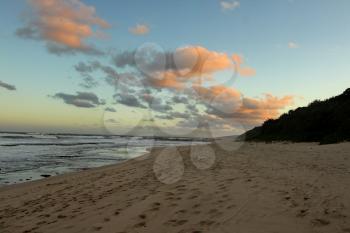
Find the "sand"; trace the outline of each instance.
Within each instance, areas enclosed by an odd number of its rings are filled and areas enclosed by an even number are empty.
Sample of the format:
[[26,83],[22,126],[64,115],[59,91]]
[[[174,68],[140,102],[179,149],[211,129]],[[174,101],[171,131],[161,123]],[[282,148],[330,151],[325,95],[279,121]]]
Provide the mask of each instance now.
[[6,187],[0,189],[0,233],[33,232],[70,232],[157,233],[197,233],[201,232],[222,233],[332,232],[350,232],[350,143],[330,145],[279,143],[266,144],[262,143],[245,143],[241,145],[230,142],[224,150],[218,146],[183,147],[163,149],[154,149],[149,155],[119,164]]

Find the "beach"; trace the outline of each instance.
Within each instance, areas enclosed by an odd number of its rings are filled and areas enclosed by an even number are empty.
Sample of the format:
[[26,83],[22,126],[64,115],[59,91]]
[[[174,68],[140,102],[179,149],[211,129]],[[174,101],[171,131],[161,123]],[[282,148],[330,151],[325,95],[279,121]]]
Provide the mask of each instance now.
[[344,143],[321,146],[315,143],[271,143],[235,142],[225,139],[218,144],[161,148],[154,148],[149,154],[117,164],[51,177],[41,180],[7,186],[0,188],[0,232],[5,233],[53,232],[164,233],[223,233],[331,232],[350,232],[350,143]]

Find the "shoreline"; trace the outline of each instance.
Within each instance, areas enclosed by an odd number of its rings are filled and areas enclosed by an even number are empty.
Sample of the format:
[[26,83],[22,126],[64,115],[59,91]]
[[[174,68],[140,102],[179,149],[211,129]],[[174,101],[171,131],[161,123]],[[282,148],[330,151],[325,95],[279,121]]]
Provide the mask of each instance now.
[[[313,143],[268,144],[246,142],[237,150],[227,151],[216,145],[199,145],[192,147],[187,146],[160,148],[155,148],[143,156],[120,163],[13,185],[0,187],[0,232],[32,232],[148,232],[152,233],[171,232],[177,233],[212,232],[251,232],[350,232],[350,202],[347,198],[350,194],[350,161],[348,157],[350,149],[350,143],[320,146]],[[208,156],[197,160],[195,151]]]
[[[90,148],[91,144],[85,148],[70,148],[66,151],[65,146],[59,147],[57,152],[46,152],[47,149],[41,149],[42,145],[37,151],[35,149],[29,148],[31,151],[26,153],[33,156],[26,157],[22,156],[26,161],[27,166],[21,166],[22,161],[15,157],[22,154],[22,149],[4,150],[0,157],[4,155],[4,161],[0,160],[4,166],[0,172],[0,188],[5,186],[33,181],[64,174],[69,173],[86,170],[93,168],[109,165],[117,164],[133,158],[141,156],[147,153],[153,148],[159,147],[162,148],[170,146],[191,145],[186,142],[174,142],[174,145],[169,144],[160,145],[159,142],[153,142],[156,146],[148,145],[144,141],[142,145],[119,145],[105,146],[105,142],[95,142],[98,146]],[[199,141],[193,141],[192,144],[206,144],[205,142]],[[38,159],[41,165],[38,165],[34,162]],[[7,162],[11,165],[6,166]],[[69,156],[65,154],[69,152]],[[172,141],[167,140],[168,143]]]
[[[129,161],[136,160],[151,153],[152,149],[153,148],[146,148],[145,152],[143,153],[139,156],[135,158],[132,158],[120,161],[117,162],[112,164],[95,167],[86,168],[79,170],[51,176],[47,177],[42,177],[41,179],[31,180],[25,181],[21,183],[8,184],[1,186],[0,187],[0,195],[3,190],[14,188],[18,186],[30,185],[36,183],[38,183],[46,181],[50,181],[54,180],[54,178],[60,179],[61,178],[69,178],[70,176],[74,176],[73,177],[82,173],[97,172],[97,171],[107,169],[111,167],[114,167],[127,162]],[[159,147],[155,148],[153,149],[157,149]]]

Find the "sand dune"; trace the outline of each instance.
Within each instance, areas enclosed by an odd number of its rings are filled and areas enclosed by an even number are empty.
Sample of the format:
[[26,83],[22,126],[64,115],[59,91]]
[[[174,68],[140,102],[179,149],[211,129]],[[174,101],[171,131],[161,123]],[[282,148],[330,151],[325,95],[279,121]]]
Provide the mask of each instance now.
[[192,148],[184,147],[161,149],[154,149],[150,155],[120,164],[85,171],[7,187],[0,189],[0,233],[56,232],[64,232],[163,233],[197,233],[201,232],[222,233],[333,232],[350,232],[350,143],[322,146],[314,144],[246,143],[237,150],[238,145],[230,143],[223,149],[217,145]]

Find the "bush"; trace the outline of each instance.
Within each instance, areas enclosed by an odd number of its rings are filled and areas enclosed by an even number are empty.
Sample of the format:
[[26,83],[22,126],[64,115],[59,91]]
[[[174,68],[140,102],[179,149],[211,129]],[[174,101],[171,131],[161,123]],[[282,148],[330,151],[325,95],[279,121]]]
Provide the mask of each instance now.
[[322,144],[336,143],[341,141],[350,140],[350,87],[343,94],[323,101],[317,100],[311,103],[306,107],[301,107],[284,114],[278,119],[270,119],[264,122],[261,127],[257,127],[245,133],[242,137],[249,141],[250,140],[267,141],[284,141],[307,142],[319,142]]

